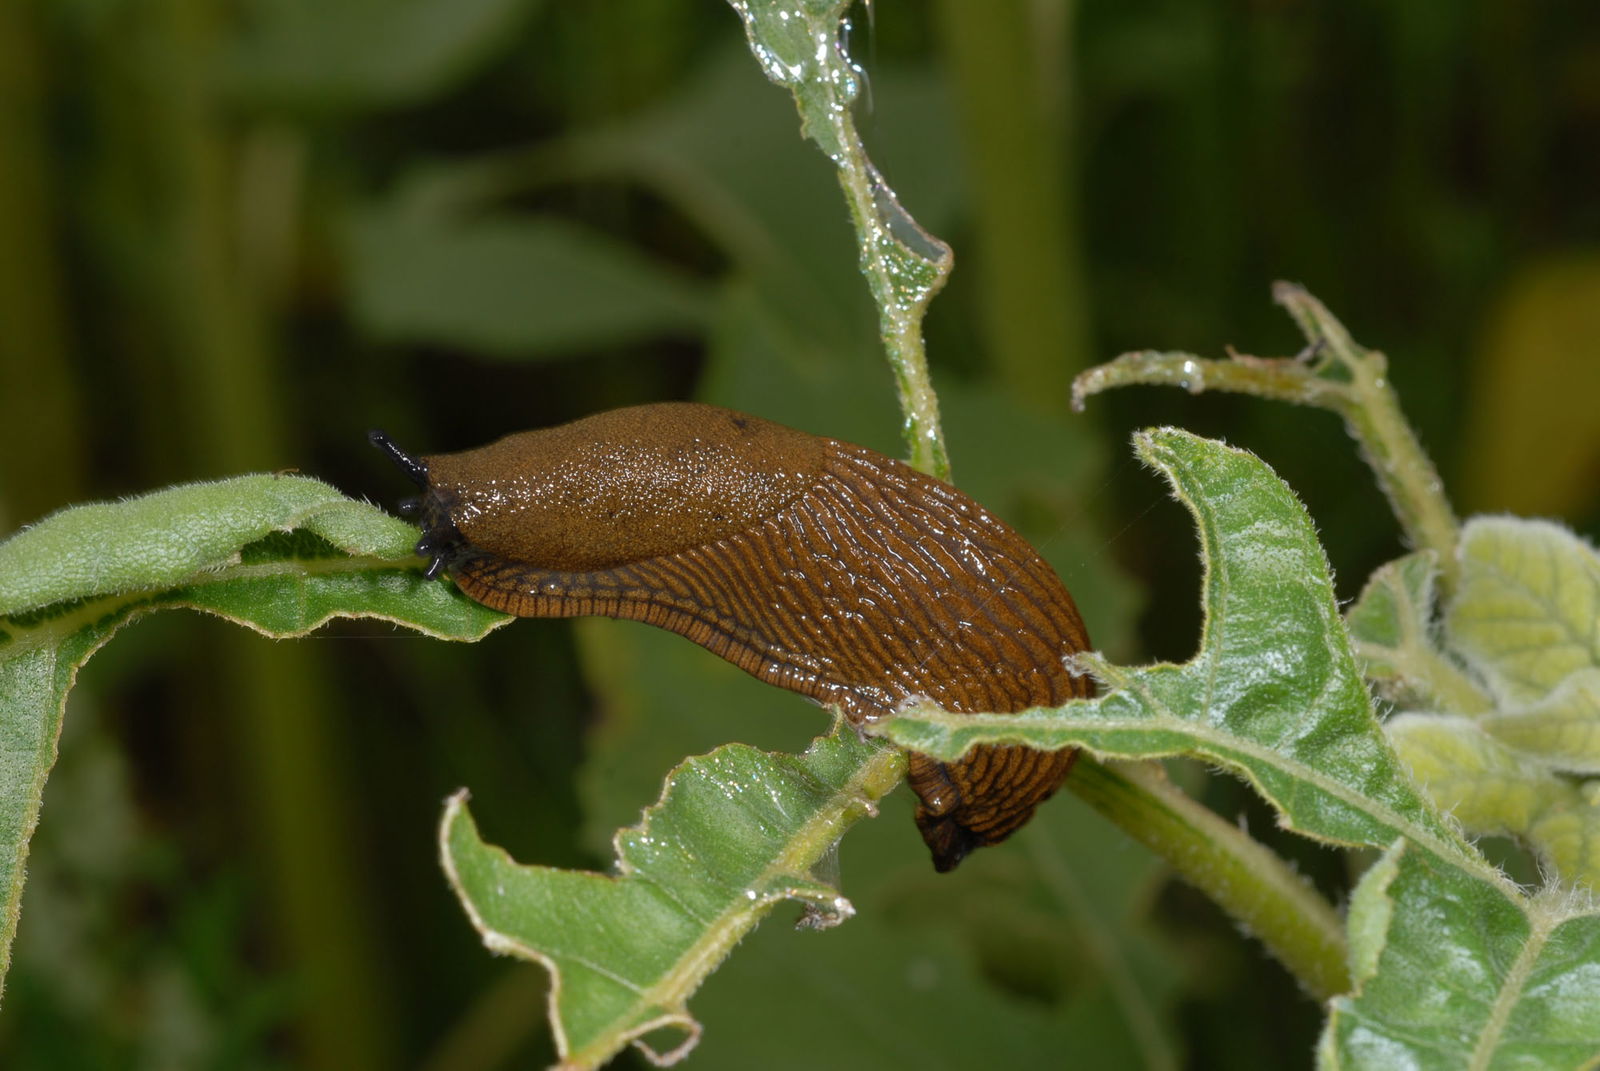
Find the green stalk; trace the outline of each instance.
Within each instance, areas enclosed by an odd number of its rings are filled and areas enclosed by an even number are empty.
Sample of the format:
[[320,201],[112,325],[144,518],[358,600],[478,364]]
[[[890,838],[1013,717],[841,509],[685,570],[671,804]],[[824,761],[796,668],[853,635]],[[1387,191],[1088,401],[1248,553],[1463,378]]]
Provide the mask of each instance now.
[[[916,463],[946,479],[948,474],[920,332],[922,314],[950,268],[949,251],[912,222],[867,160],[850,116],[854,73],[834,49],[841,3],[823,19],[797,4],[777,19],[773,9],[731,0],[746,21],[752,44],[770,78],[794,90],[807,134],[835,161],[861,244],[863,271],[880,309],[883,340],[895,370]],[[1068,785],[1087,802],[1157,853],[1260,937],[1318,999],[1348,990],[1342,925],[1336,913],[1276,855],[1176,790],[1155,763],[1105,765],[1083,758]],[[999,164],[987,174],[991,218],[1006,238],[995,259],[1016,255],[1019,263],[991,264],[996,316],[1033,321],[1081,290],[1059,245],[1066,229],[1063,218],[1049,216],[1064,194],[1062,165],[1049,147],[1016,145],[1003,138],[994,151],[1018,151],[1030,166],[1010,172]],[[1022,8],[1009,3],[977,15],[953,0],[944,9],[957,66],[970,65],[968,81],[986,115],[1011,113],[1020,97],[1038,101],[1037,84],[993,69],[995,54],[1010,55],[1012,68],[1026,51],[1027,25]],[[1059,316],[1037,340],[1008,332],[1000,338],[1005,376],[1018,393],[1067,392],[1061,359],[1075,347],[1082,353],[1082,312]],[[1040,236],[1037,212],[1058,220],[1057,233]],[[822,73],[809,57],[835,56],[835,66]],[[994,295],[995,286],[1020,287],[1021,295]],[[1002,90],[983,85],[991,75],[1004,79]]]
[[[984,352],[1013,398],[1021,405],[1064,412],[1074,371],[1089,361],[1089,314],[1079,258],[1070,107],[1066,86],[1051,80],[1070,68],[1071,1],[997,0],[980,5],[965,0],[942,0],[938,7],[941,44],[956,91],[971,192],[975,261],[982,298]],[[1043,26],[1041,12],[1055,17]]]
[[22,0],[0,5],[0,169],[0,309],[0,533],[6,533],[66,501],[77,499],[82,491],[86,435],[82,426],[80,398],[68,357],[69,341],[57,237],[53,230],[55,177],[44,125],[45,72],[48,65],[38,25],[43,4]]
[[1160,764],[1145,762],[1102,762],[1080,755],[1066,784],[1078,797],[1171,864],[1178,874],[1201,891],[1256,938],[1293,974],[1310,995],[1321,1002],[1349,990],[1350,981],[1343,923],[1337,912],[1288,863],[1239,828],[1190,798],[1168,779]]
[[1313,347],[1325,346],[1351,377],[1348,388],[1336,396],[1340,404],[1335,406],[1375,474],[1413,548],[1437,552],[1441,586],[1447,594],[1454,586],[1458,568],[1455,551],[1460,524],[1443,491],[1442,479],[1401,410],[1398,398],[1387,377],[1387,359],[1382,353],[1357,346],[1341,323],[1308,290],[1292,284],[1280,283],[1274,285],[1274,297],[1295,319]]
[[[923,431],[912,436],[913,459],[943,477],[948,470],[937,434],[937,412],[920,336],[921,315],[949,269],[949,251],[914,225],[866,158],[850,116],[855,73],[835,47],[841,3],[822,17],[799,4],[782,12],[732,0],[746,22],[752,45],[770,77],[794,90],[806,131],[835,161],[861,244],[862,268],[880,310],[883,340],[896,374],[909,429]],[[1276,855],[1176,790],[1155,763],[1103,765],[1084,757],[1069,782],[1074,792],[1161,856],[1256,934],[1319,1000],[1348,990],[1343,929],[1338,914]],[[1001,256],[1029,247],[1041,257],[1018,264],[992,264],[996,279],[1022,288],[1027,297],[1000,296],[996,312],[1028,320],[1077,290],[1058,247],[1062,235],[1028,235],[1039,226],[1029,209],[1046,212],[1061,200],[1062,170],[1048,148],[1015,146],[1032,165],[1025,173],[993,170],[990,210],[1008,240]],[[958,64],[969,63],[974,92],[984,92],[981,110],[995,115],[1012,111],[1018,94],[1037,101],[1036,87],[1009,81],[990,98],[984,86],[995,50],[1015,56],[1027,50],[1024,11],[1011,3],[976,16],[954,0],[944,10]],[[1049,390],[1062,356],[1082,331],[1082,315],[1059,318],[1047,334],[1046,353],[1021,335],[1000,344],[1009,350],[1004,366],[1013,387],[1024,393]],[[1035,205],[1004,204],[1019,195],[1011,181],[1022,178]],[[814,57],[835,57],[832,69],[826,63]],[[1062,375],[1057,396],[1067,389]]]
[[[240,846],[241,857],[254,856],[268,880],[282,938],[282,961],[293,973],[303,1065],[314,1068],[365,1069],[397,1066],[387,1008],[390,996],[372,920],[377,891],[364,887],[330,726],[332,712],[323,664],[312,645],[270,645],[258,636],[230,633],[219,637],[218,665],[244,793],[253,808],[257,842]],[[166,311],[172,325],[173,387],[183,399],[185,446],[212,471],[232,472],[282,467],[294,457],[277,387],[275,362],[261,294],[251,288],[265,273],[246,266],[241,257],[237,188],[237,146],[225,123],[215,79],[217,58],[224,50],[226,6],[214,0],[162,0],[149,14],[164,66],[151,74],[151,135],[157,139],[163,188],[172,191],[165,231]]]
[[[959,89],[973,185],[988,347],[1003,382],[1028,405],[1066,403],[1072,369],[1088,351],[1087,308],[1073,242],[1070,173],[1062,120],[1043,93],[1040,44],[1053,42],[1034,25],[1035,5],[1019,0],[977,6],[961,0],[943,0],[940,6],[943,44]],[[1071,790],[1139,842],[1153,850],[1263,942],[1318,1000],[1349,989],[1343,929],[1338,913],[1278,856],[1177,789],[1157,763],[1100,763],[1082,756],[1067,783]]]
[[835,163],[860,246],[860,267],[879,310],[880,334],[895,380],[904,418],[903,428],[911,465],[948,481],[950,468],[939,418],[938,400],[929,375],[921,328],[929,301],[942,288],[954,263],[948,245],[922,229],[905,209],[869,159],[854,122],[853,110],[862,76],[842,46],[841,24],[851,0],[801,0],[763,3],[750,0],[728,0],[744,21],[751,48],[768,78],[793,92],[804,132]]
[[1138,384],[1176,385],[1195,393],[1222,390],[1326,408],[1339,414],[1384,491],[1411,547],[1436,551],[1440,571],[1439,582],[1445,595],[1454,589],[1457,574],[1456,549],[1459,525],[1437,471],[1405,417],[1387,375],[1387,357],[1357,345],[1340,322],[1311,294],[1295,284],[1277,283],[1273,297],[1287,309],[1309,341],[1308,350],[1293,358],[1261,358],[1235,353],[1225,360],[1206,359],[1184,352],[1138,351],[1079,374],[1073,385],[1074,406],[1081,409],[1087,396],[1115,387]]
[[[904,420],[903,432],[908,442],[910,464],[943,480],[950,480],[951,469],[941,427],[937,396],[928,369],[921,327],[929,300],[942,287],[954,260],[948,247],[916,226],[866,156],[858,137],[840,161],[840,178],[860,244],[861,267],[880,312],[880,333],[896,384]],[[887,235],[891,229],[910,229],[928,243],[926,253],[939,258],[934,283],[905,283],[902,261]]]

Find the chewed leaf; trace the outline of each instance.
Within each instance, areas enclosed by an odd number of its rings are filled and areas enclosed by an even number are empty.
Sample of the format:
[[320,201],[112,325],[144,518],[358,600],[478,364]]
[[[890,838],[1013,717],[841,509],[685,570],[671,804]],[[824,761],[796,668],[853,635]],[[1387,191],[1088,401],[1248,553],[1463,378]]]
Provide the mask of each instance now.
[[1449,656],[1439,651],[1434,634],[1434,590],[1437,568],[1434,554],[1425,550],[1386,564],[1374,572],[1355,604],[1345,614],[1354,653],[1362,660],[1365,677],[1387,698],[1405,707],[1473,713],[1489,709],[1491,701]]
[[836,162],[847,152],[846,134],[832,114],[849,108],[859,92],[863,75],[844,51],[840,25],[851,0],[730,0],[731,5],[744,21],[753,53],[770,80],[795,92],[801,116],[803,133]]
[[1468,657],[1494,688],[1502,704],[1518,708],[1541,700],[1576,671],[1600,667],[1600,558],[1594,548],[1567,529],[1549,522],[1506,517],[1482,517],[1465,524],[1460,539],[1461,576],[1459,589],[1448,610],[1447,623],[1451,645]]
[[1503,743],[1525,754],[1534,756],[1553,768],[1585,773],[1600,773],[1600,669],[1583,669],[1569,676],[1546,697],[1523,710],[1492,714],[1482,719],[1483,727]]
[[902,745],[947,759],[980,742],[1023,743],[1046,749],[1076,746],[1115,758],[1199,755],[1245,776],[1279,809],[1287,826],[1336,843],[1385,846],[1403,834],[1453,864],[1489,875],[1489,868],[1417,791],[1378,726],[1340,618],[1327,565],[1309,519],[1293,495],[1265,464],[1250,454],[1170,428],[1137,435],[1138,453],[1167,477],[1198,523],[1206,568],[1203,595],[1206,622],[1200,650],[1188,664],[1126,668],[1085,660],[1110,690],[1100,698],[1010,715],[968,716],[918,710],[885,722],[888,735]]
[[744,23],[751,50],[769,79],[793,92],[803,132],[836,164],[859,242],[860,264],[879,311],[880,336],[896,380],[905,419],[904,429],[912,465],[947,480],[950,468],[939,429],[937,400],[927,379],[921,339],[921,323],[928,303],[944,284],[954,264],[950,247],[918,225],[869,159],[855,125],[853,106],[865,78],[847,51],[848,23],[844,21],[852,0],[728,0]]
[[1318,1052],[1322,1069],[1371,1068],[1459,1069],[1592,1067],[1600,1048],[1600,916],[1590,904],[1575,907],[1554,893],[1527,899],[1428,856],[1402,840],[1366,873],[1352,900],[1350,921],[1357,987],[1353,995],[1335,998]]
[[860,230],[864,260],[875,259],[886,267],[902,300],[923,304],[940,287],[950,270],[952,255],[948,246],[916,223],[865,157],[853,120],[852,108],[865,77],[846,51],[842,22],[852,0],[728,0],[745,24],[751,48],[768,78],[794,93],[804,134],[844,171],[847,183],[860,168],[870,191],[870,204],[864,206],[871,222]]
[[1397,751],[1436,804],[1475,834],[1512,833],[1539,856],[1546,870],[1565,881],[1600,890],[1600,783],[1581,783],[1551,770],[1547,765],[1509,748],[1480,721],[1457,716],[1407,713],[1391,719],[1387,728]]
[[444,868],[475,926],[491,949],[542,962],[552,973],[550,1018],[564,1066],[592,1067],[661,1027],[674,1027],[684,1035],[675,1050],[652,1058],[674,1060],[692,1048],[699,1030],[687,1007],[688,998],[738,941],[783,899],[805,903],[812,924],[841,921],[854,910],[837,890],[813,877],[812,871],[848,826],[874,810],[875,801],[898,782],[905,762],[898,752],[862,739],[842,722],[801,756],[774,755],[735,743],[684,763],[669,778],[661,800],[646,811],[642,824],[617,834],[618,874],[612,876],[516,864],[500,849],[482,843],[460,793],[448,803],[440,833]]
[[393,621],[440,638],[475,640],[507,619],[471,602],[447,585],[424,580],[412,549],[417,530],[316,480],[290,476],[257,475],[170,489],[122,502],[79,506],[55,514],[0,544],[0,868],[0,977],[4,974],[17,921],[28,845],[55,750],[66,695],[81,665],[126,621],[155,609],[184,607],[205,610],[275,637],[299,636],[338,616],[360,616]]

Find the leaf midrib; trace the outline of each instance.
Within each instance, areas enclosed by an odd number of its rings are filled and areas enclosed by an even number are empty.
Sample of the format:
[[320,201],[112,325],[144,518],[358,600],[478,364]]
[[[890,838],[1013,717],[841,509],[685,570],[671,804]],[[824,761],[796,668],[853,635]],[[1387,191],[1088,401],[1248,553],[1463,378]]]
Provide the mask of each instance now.
[[1469,1067],[1471,1071],[1484,1071],[1491,1066],[1507,1025],[1554,927],[1545,923],[1542,913],[1525,911],[1523,916],[1529,919],[1530,931],[1516,960],[1506,974],[1475,1047]]
[[[1275,803],[1294,829],[1317,839],[1337,843],[1338,839],[1306,830],[1265,790],[1249,767],[1232,759],[1232,755],[1243,755],[1280,770],[1292,778],[1306,782],[1388,826],[1453,867],[1465,870],[1504,889],[1505,877],[1485,864],[1466,855],[1455,845],[1317,770],[1274,749],[1171,714],[1146,695],[1144,700],[1163,712],[1150,717],[1131,719],[1107,718],[1099,715],[1077,719],[1059,714],[1058,708],[1035,708],[1053,713],[1052,722],[1026,717],[1029,713],[981,715],[985,727],[1008,728],[1025,733],[1042,729],[1064,733],[1131,732],[1166,732],[1189,737],[1201,746],[1192,749],[1239,772],[1264,796]],[[972,715],[930,711],[905,719],[933,725],[947,731],[973,730]],[[1106,750],[1090,747],[1100,758],[1149,759],[1185,754],[1187,750],[1177,747],[1155,751],[1130,751]],[[1089,746],[1074,740],[1064,746]]]
[[[705,928],[706,936],[692,943],[659,980],[649,987],[637,988],[638,997],[617,1022],[632,1022],[651,1006],[666,1009],[674,1016],[686,1016],[687,999],[765,913],[785,896],[768,893],[753,900],[737,899]],[[849,808],[872,798],[866,786],[890,777],[902,757],[896,748],[884,748],[869,758],[788,841],[786,850],[776,855],[745,888],[769,888],[783,875],[801,873],[812,865],[825,845],[817,842],[836,839],[826,834]],[[568,1054],[568,1060],[584,1067],[599,1063],[643,1033],[631,1029],[625,1037],[606,1033],[585,1049]],[[635,874],[627,880],[650,881]]]

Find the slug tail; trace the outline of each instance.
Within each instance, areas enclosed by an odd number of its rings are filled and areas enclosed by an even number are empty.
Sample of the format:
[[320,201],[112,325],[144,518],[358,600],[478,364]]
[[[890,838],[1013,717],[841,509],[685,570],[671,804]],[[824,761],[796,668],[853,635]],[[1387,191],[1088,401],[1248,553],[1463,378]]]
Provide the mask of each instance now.
[[951,871],[974,849],[1001,842],[1032,818],[1037,806],[1054,794],[1065,780],[1078,753],[1072,749],[1047,753],[1022,746],[981,745],[956,762],[942,763],[922,755],[911,754],[908,780],[919,799],[914,818],[939,873]]

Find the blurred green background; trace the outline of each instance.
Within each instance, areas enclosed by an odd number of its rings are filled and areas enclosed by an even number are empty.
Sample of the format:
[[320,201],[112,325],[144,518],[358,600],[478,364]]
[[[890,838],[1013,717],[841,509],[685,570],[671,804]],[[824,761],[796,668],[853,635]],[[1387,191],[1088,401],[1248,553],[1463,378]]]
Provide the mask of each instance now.
[[[295,469],[385,503],[407,491],[363,438],[376,425],[419,453],[450,450],[616,405],[694,395],[896,453],[898,420],[840,195],[826,160],[800,141],[791,102],[762,79],[725,4],[659,0],[13,0],[0,14],[0,534],[69,503],[250,470]],[[1401,547],[1385,507],[1334,417],[1245,399],[1130,390],[1067,412],[1072,373],[1132,347],[1289,354],[1300,343],[1267,294],[1275,277],[1305,282],[1367,344],[1389,352],[1393,379],[1460,508],[1561,516],[1593,535],[1600,509],[1600,7],[1580,0],[1164,0],[1135,6],[1106,0],[879,0],[856,13],[850,46],[871,77],[859,117],[871,153],[910,211],[955,247],[958,270],[927,321],[957,480],[1035,539],[1075,591],[1098,644],[1120,661],[1186,657],[1196,640],[1196,568],[1188,519],[1125,449],[1132,428],[1173,422],[1256,450],[1298,490],[1323,534],[1345,598]],[[603,868],[611,829],[632,821],[676,760],[732,739],[796,748],[827,724],[821,712],[756,685],[677,638],[611,622],[520,622],[471,647],[452,647],[362,622],[298,643],[271,643],[197,616],[160,615],[119,636],[82,674],[45,801],[0,1028],[5,1068],[492,1068],[539,1066],[551,1056],[540,970],[492,958],[479,947],[434,865],[433,829],[444,795],[465,784],[485,833],[526,861]],[[1230,923],[1066,797],[1020,836],[936,881],[900,800],[845,841],[838,867],[861,916],[826,935],[791,933],[781,912],[739,950],[693,1005],[708,1029],[692,1066],[1297,1066],[1308,1062],[1320,1015]],[[1241,786],[1212,780],[1196,789],[1281,847],[1338,898],[1343,861],[1281,838]]]

